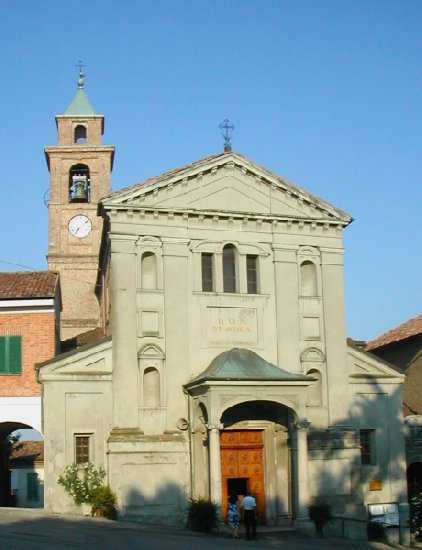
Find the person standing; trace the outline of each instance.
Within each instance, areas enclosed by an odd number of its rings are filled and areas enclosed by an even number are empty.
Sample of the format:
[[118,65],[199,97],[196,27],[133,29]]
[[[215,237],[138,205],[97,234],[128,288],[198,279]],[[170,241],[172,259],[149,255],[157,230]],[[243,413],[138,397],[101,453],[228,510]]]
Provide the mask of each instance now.
[[229,499],[228,512],[228,522],[232,530],[232,534],[233,538],[238,539],[239,537],[240,520],[240,516],[237,501],[238,500],[236,495],[231,495]]
[[247,540],[251,540],[251,530],[252,532],[252,539],[256,539],[256,499],[248,492],[242,501],[241,506],[243,509],[243,515],[245,524],[246,532],[246,536]]

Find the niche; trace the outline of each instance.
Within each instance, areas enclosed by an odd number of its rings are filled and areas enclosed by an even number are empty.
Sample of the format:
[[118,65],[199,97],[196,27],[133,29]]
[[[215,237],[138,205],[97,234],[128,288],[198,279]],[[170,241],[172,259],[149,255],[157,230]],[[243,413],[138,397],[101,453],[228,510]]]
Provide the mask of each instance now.
[[152,290],[157,288],[157,266],[156,257],[154,253],[150,252],[146,252],[142,255],[141,264],[141,283],[142,289]]
[[305,261],[300,265],[301,279],[301,295],[309,297],[310,296],[318,296],[318,291],[317,278],[316,267],[314,263],[310,261]]
[[143,407],[146,408],[156,409],[160,407],[160,375],[157,369],[153,367],[149,367],[145,369],[143,376]]

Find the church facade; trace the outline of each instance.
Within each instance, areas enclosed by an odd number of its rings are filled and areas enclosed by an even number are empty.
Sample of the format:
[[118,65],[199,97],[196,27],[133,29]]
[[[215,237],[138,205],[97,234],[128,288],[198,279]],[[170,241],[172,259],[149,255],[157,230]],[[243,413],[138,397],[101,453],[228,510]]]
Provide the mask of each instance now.
[[[294,521],[298,525],[307,525],[309,504],[319,498],[332,505],[334,515],[353,521],[366,518],[368,504],[406,502],[405,462],[401,412],[401,387],[404,377],[386,363],[346,343],[343,291],[343,233],[352,217],[230,149],[97,200],[103,230],[96,287],[102,327],[110,334],[97,342],[60,356],[39,366],[39,379],[43,385],[45,450],[45,506],[53,512],[77,511],[56,480],[67,464],[90,461],[105,468],[109,485],[116,492],[122,517],[180,524],[190,497],[212,498],[224,515],[229,494],[255,493],[261,521],[272,524]],[[81,119],[73,114],[67,120],[76,127]],[[77,159],[77,144],[72,146],[72,163]]]

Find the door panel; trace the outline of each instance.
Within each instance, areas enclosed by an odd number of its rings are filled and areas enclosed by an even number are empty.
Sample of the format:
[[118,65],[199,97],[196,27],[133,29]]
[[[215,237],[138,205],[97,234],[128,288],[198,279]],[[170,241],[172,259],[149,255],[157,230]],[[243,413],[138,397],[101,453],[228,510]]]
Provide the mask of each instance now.
[[257,512],[258,518],[261,522],[265,522],[265,501],[264,478],[263,451],[263,430],[225,430],[220,433],[221,459],[222,483],[222,510],[225,518],[227,512],[228,492],[228,479],[243,478],[247,480],[248,490],[255,496],[257,503]]

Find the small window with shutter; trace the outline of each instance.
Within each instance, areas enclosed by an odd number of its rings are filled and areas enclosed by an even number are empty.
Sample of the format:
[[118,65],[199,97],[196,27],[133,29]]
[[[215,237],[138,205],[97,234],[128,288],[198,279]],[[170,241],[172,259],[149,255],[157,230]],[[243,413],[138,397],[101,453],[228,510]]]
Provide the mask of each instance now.
[[22,370],[22,363],[21,336],[0,336],[0,374],[20,374]]

